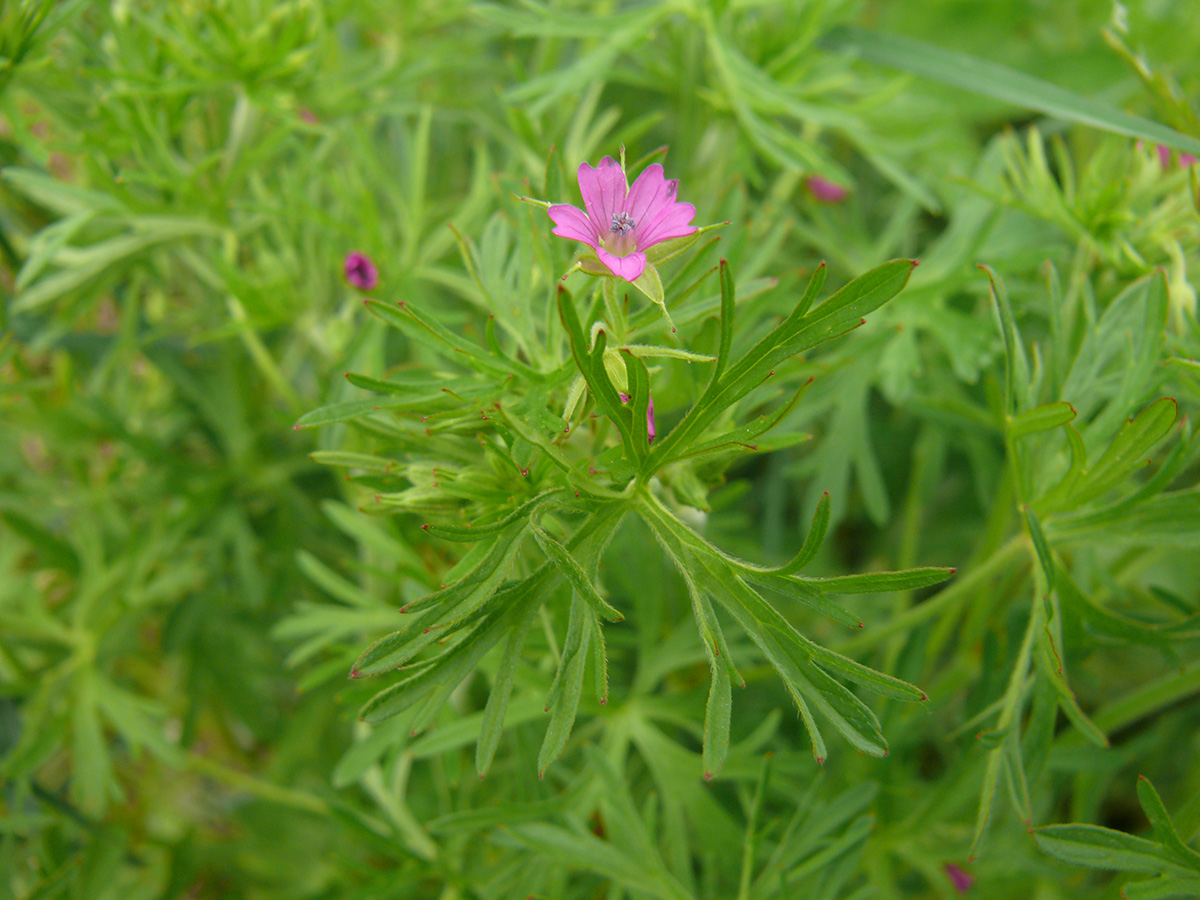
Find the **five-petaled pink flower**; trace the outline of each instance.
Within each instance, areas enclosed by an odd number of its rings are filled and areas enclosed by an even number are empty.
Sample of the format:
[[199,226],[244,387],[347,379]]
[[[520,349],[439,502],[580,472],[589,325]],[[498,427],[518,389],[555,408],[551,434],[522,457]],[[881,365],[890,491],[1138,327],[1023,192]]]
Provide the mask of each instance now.
[[594,250],[601,263],[614,275],[630,282],[639,278],[647,266],[646,249],[661,242],[694,234],[698,229],[690,224],[696,213],[693,204],[677,202],[676,197],[678,180],[665,180],[662,166],[656,163],[647,167],[630,186],[620,165],[610,157],[605,157],[595,169],[583,162],[579,167],[578,180],[586,211],[567,204],[551,205],[547,213],[556,225],[553,234],[585,243]]
[[379,279],[378,269],[371,259],[364,253],[355,251],[346,255],[344,262],[344,270],[345,276],[351,285],[361,290],[371,290],[375,288]]

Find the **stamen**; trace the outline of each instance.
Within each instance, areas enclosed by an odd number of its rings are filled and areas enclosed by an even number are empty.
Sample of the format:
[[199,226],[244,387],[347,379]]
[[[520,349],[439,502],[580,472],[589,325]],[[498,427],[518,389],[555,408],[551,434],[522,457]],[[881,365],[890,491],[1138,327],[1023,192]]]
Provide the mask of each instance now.
[[626,212],[621,212],[612,214],[611,227],[611,233],[619,237],[623,237],[627,235],[635,228],[636,224],[635,220]]

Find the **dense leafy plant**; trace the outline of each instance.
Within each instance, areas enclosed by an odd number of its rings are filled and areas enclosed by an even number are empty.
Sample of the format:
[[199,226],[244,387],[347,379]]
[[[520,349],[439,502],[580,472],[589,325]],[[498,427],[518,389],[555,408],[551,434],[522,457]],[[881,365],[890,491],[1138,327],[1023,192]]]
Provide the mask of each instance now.
[[[1200,397],[1194,48],[1200,33],[1187,4],[922,4],[690,2],[188,2],[11,0],[0,16],[0,897],[709,897],[1196,896],[1197,779],[1200,495],[1194,422]],[[639,217],[588,223],[607,252],[645,252],[647,268],[620,280],[598,252],[560,239],[545,204],[574,202],[573,169],[625,144],[642,172],[661,161],[706,227],[667,241],[627,247]]]
[[[704,296],[701,279],[664,298],[657,266],[701,239],[703,229],[650,247],[647,267],[635,280],[661,307],[629,308],[629,280],[612,275],[598,259],[589,264],[602,271],[582,319],[570,291],[550,275],[514,276],[536,242],[540,216],[533,217],[499,268],[509,276],[501,283],[476,282],[489,304],[484,347],[447,328],[414,304],[402,300],[398,309],[368,299],[372,313],[438,353],[438,364],[405,371],[403,381],[346,375],[353,384],[386,394],[387,398],[336,404],[303,417],[298,426],[349,420],[381,438],[374,453],[324,451],[317,458],[364,473],[380,507],[448,519],[420,527],[435,538],[475,544],[449,571],[439,591],[404,603],[400,611],[412,615],[404,627],[372,645],[353,666],[352,678],[403,667],[406,676],[367,702],[362,715],[372,723],[415,707],[413,733],[430,725],[453,690],[494,646],[504,641],[499,673],[485,712],[476,765],[482,775],[491,764],[513,686],[511,674],[531,623],[548,604],[568,609],[566,633],[546,708],[552,715],[537,763],[540,773],[561,752],[575,719],[590,657],[600,704],[608,698],[608,667],[601,621],[620,622],[625,616],[601,596],[595,578],[621,518],[632,512],[651,531],[684,580],[713,674],[704,729],[704,775],[715,776],[729,751],[731,684],[742,683],[712,600],[734,620],[783,679],[806,724],[818,762],[828,755],[813,709],[864,752],[883,756],[887,747],[872,710],[831,676],[832,672],[897,699],[926,699],[921,690],[808,640],[750,584],[760,585],[854,627],[863,624],[829,595],[919,588],[943,580],[953,570],[927,569],[810,579],[797,574],[816,556],[830,517],[828,497],[823,499],[805,544],[790,562],[777,568],[746,563],[716,548],[682,518],[711,509],[707,496],[737,457],[783,419],[812,378],[782,370],[791,358],[857,327],[902,288],[914,264],[902,259],[863,274],[814,307],[826,271],[821,265],[789,313],[771,327],[774,304],[766,293],[738,300],[730,266],[720,261],[720,296]],[[652,392],[667,380],[693,402],[684,416],[655,443]],[[793,399],[740,425],[762,404],[754,392],[765,383]],[[718,322],[713,356],[687,349],[714,317]],[[556,293],[558,322],[530,307]],[[643,343],[673,320],[665,344]],[[538,551],[532,560],[519,552],[527,537]],[[435,642],[447,647],[430,659],[420,653]],[[467,245],[467,264],[479,272],[478,254]],[[785,446],[804,436],[790,435],[767,446]],[[690,369],[711,368],[698,378]]]

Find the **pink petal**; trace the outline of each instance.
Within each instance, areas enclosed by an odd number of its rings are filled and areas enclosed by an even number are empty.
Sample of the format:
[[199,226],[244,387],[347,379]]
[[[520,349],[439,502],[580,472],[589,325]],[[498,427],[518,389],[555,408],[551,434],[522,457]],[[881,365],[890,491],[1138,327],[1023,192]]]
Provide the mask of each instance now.
[[1170,168],[1171,156],[1171,152],[1170,148],[1163,144],[1157,144],[1156,149],[1161,166],[1164,170]]
[[354,251],[346,255],[344,262],[344,271],[347,281],[353,286],[361,290],[372,290],[377,286],[379,279],[378,270],[369,256],[362,252]]
[[640,174],[631,187],[624,208],[632,217],[636,223],[648,222],[657,217],[665,207],[669,206],[675,199],[678,181],[669,181],[664,178],[662,165],[656,163],[649,166]]
[[578,180],[587,215],[599,233],[607,232],[610,228],[613,215],[623,211],[627,193],[627,187],[624,173],[620,166],[610,157],[605,156],[601,161],[598,167],[594,169],[585,162],[580,165],[578,172]]
[[1190,167],[1197,162],[1197,158],[1195,155],[1184,152],[1179,153],[1179,165],[1184,168]]
[[615,256],[601,247],[597,247],[596,251],[600,260],[614,275],[630,282],[635,281],[644,271],[646,264],[646,257],[644,253],[636,252],[624,257]]
[[848,195],[848,190],[844,187],[817,175],[813,175],[805,178],[805,185],[814,199],[822,203],[841,203]]
[[695,207],[689,203],[673,203],[660,212],[658,216],[635,231],[636,247],[642,250],[666,240],[694,234],[698,229],[689,224],[696,214]]
[[597,227],[582,210],[570,205],[561,204],[550,206],[547,210],[548,215],[557,225],[552,234],[585,243],[594,248],[599,245],[599,237]]
[[949,862],[944,864],[944,870],[947,876],[959,894],[965,894],[969,891],[975,880],[974,876],[955,863]]
[[648,443],[652,443],[656,436],[656,430],[653,399],[651,395],[648,399],[647,417],[648,435]]

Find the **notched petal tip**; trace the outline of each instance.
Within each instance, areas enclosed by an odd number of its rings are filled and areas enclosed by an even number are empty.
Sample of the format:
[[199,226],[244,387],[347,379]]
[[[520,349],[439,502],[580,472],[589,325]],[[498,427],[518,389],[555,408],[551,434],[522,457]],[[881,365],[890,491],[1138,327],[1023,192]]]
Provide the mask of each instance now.
[[568,204],[556,204],[547,209],[548,216],[556,225],[552,233],[571,240],[579,241],[595,248],[599,241],[599,233],[595,224],[584,211]]
[[647,260],[645,254],[641,252],[636,252],[623,257],[614,256],[602,247],[596,249],[597,255],[601,263],[605,265],[612,274],[629,282],[637,281],[645,269]]

